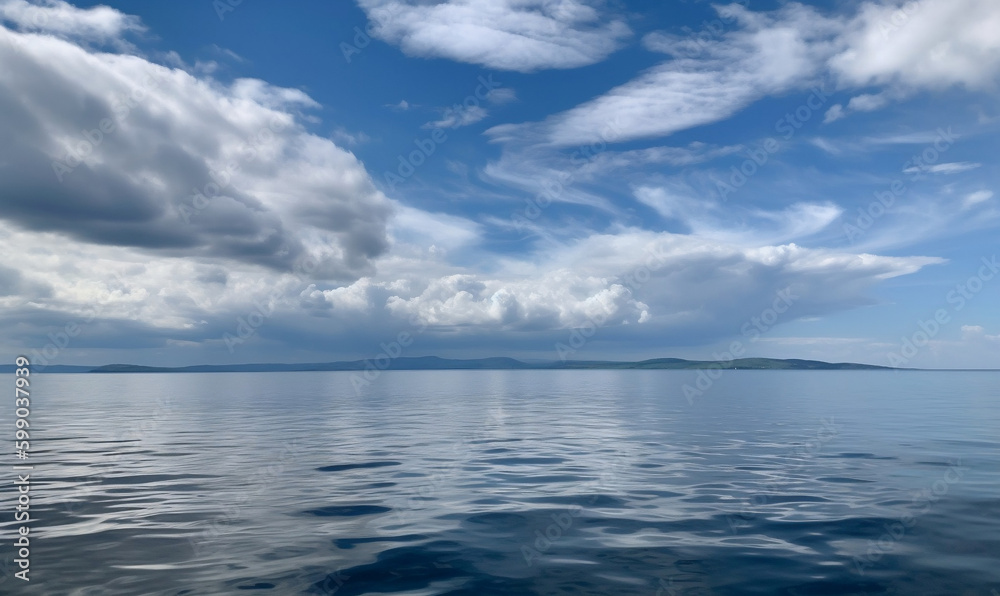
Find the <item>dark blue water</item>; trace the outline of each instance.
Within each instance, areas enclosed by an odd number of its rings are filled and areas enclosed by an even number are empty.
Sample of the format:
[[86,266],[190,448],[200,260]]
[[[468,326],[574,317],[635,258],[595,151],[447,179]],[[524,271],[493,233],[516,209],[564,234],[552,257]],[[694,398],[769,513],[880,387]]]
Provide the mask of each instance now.
[[[990,595],[1000,588],[1000,373],[728,371],[701,395],[686,399],[681,387],[696,383],[697,371],[452,371],[386,373],[358,396],[344,373],[36,375],[32,386],[33,514],[30,584],[11,578],[13,490],[8,482],[1,496],[4,568],[0,592],[39,594],[431,594],[788,595],[891,594]],[[0,422],[13,435],[10,411]]]

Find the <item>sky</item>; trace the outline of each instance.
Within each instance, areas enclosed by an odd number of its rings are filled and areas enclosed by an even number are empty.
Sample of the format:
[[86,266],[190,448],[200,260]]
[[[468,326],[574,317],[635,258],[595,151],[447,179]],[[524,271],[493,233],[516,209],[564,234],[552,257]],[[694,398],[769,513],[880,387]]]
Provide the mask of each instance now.
[[718,4],[688,0],[302,0],[293,4],[265,0],[129,1],[0,0],[0,346],[8,362],[24,353],[40,365],[125,363],[168,366],[254,362],[310,362],[432,355],[460,358],[507,356],[534,360],[775,357],[915,367],[1000,368],[1000,269],[997,265],[1000,3],[990,0],[784,2],[757,0]]

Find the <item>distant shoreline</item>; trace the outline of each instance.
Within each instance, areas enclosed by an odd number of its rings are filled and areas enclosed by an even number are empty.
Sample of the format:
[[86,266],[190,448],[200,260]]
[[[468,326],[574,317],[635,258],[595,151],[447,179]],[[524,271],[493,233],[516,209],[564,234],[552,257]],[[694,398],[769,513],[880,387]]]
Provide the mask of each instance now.
[[[32,366],[38,372],[63,373],[199,373],[222,372],[316,372],[381,370],[702,370],[709,369],[732,370],[852,370],[996,372],[998,369],[928,369],[900,368],[852,363],[831,363],[813,360],[757,358],[744,358],[727,361],[706,361],[665,358],[636,361],[561,361],[529,363],[510,358],[448,359],[430,356],[426,357],[403,357],[387,360],[365,360],[318,363],[271,363],[161,367],[121,364],[97,366],[73,365],[49,365],[33,362]],[[15,365],[0,365],[0,372],[14,372]]]

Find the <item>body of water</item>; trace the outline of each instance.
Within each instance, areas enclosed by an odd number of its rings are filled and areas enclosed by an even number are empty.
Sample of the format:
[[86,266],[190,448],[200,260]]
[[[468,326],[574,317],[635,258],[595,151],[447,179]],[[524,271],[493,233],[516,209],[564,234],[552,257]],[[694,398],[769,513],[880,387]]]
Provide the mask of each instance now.
[[[135,594],[540,595],[765,595],[929,594],[994,596],[1000,592],[1000,373],[727,371],[715,380],[697,371],[401,371],[384,373],[358,395],[347,373],[126,374],[38,374],[31,376],[31,582],[14,579],[14,472],[1,495],[4,572],[0,593],[100,595]],[[12,411],[0,420],[13,439]]]

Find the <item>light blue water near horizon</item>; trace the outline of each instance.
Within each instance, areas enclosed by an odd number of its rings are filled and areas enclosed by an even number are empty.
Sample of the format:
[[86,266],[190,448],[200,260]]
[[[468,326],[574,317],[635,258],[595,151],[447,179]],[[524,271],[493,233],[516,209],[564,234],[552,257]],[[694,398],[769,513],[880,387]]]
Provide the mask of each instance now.
[[[10,471],[1,496],[4,574],[0,593],[53,594],[496,594],[609,594],[663,596],[718,594],[963,594],[989,596],[1000,589],[1000,372],[727,371],[701,395],[687,399],[681,387],[695,384],[700,371],[398,371],[384,373],[358,396],[345,372],[169,374],[39,374],[32,376],[32,478],[31,583],[12,578],[14,474]],[[0,422],[13,435],[11,411]]]

